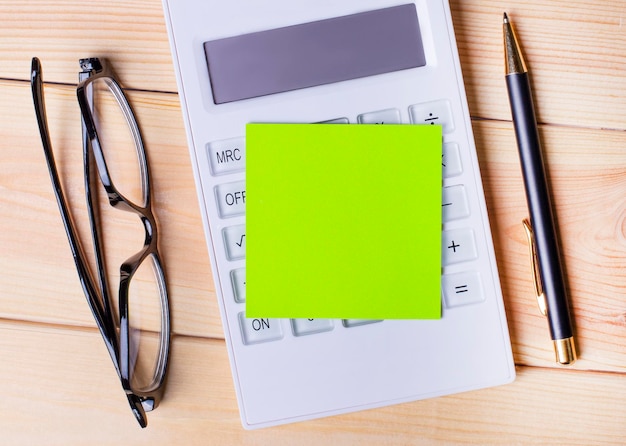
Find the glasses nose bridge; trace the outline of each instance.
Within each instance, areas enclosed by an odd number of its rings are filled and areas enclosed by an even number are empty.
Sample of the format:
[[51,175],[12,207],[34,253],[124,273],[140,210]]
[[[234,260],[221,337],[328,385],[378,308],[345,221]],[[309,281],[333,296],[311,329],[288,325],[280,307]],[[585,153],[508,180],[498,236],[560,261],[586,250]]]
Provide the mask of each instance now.
[[140,219],[144,227],[145,235],[144,246],[149,246],[157,243],[157,232],[156,221],[154,217],[149,209],[146,209],[150,212],[140,214]]
[[122,196],[120,193],[113,189],[112,191],[108,193],[109,202],[112,207],[129,212],[138,216],[143,226],[145,235],[144,246],[149,246],[157,243],[157,226],[156,219],[152,211],[149,200],[145,206],[139,206],[131,202]]

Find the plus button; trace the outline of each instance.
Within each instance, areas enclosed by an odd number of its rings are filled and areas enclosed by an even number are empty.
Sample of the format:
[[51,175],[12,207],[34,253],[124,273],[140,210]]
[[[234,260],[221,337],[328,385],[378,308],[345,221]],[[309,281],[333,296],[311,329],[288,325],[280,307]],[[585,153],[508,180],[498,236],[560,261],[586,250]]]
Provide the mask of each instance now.
[[450,264],[469,261],[478,258],[478,253],[474,233],[471,229],[463,228],[462,229],[446,230],[443,231],[441,243],[442,267]]
[[455,244],[454,240],[453,239],[451,245],[446,248],[451,249],[452,249],[452,251],[456,253],[456,248],[460,247],[460,244]]

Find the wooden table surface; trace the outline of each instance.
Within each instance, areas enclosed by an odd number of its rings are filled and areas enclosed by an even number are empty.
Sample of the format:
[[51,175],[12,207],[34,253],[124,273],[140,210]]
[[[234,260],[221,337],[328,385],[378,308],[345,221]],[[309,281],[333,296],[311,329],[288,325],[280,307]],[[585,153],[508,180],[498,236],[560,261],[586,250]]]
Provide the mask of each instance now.
[[[451,5],[492,227],[517,371],[516,382],[500,387],[251,432],[241,428],[205,243],[160,0],[110,1],[0,1],[0,444],[270,444],[274,445],[339,444],[577,444],[626,443],[626,1],[509,0],[453,1]],[[85,228],[80,129],[75,91],[78,59],[89,55],[109,58],[137,113],[151,160],[155,205],[161,223],[162,246],[171,294],[173,338],[167,391],[160,407],[149,415],[149,426],[144,431],[137,426],[82,293],[52,191],[37,129],[28,80],[32,55],[42,59],[52,141],[65,187],[82,232]],[[568,369],[555,365],[546,319],[539,314],[534,295],[522,218],[528,215],[503,75],[502,14],[506,10],[515,23],[531,72],[536,104],[563,251],[580,359]],[[137,241],[121,226],[119,244]]]

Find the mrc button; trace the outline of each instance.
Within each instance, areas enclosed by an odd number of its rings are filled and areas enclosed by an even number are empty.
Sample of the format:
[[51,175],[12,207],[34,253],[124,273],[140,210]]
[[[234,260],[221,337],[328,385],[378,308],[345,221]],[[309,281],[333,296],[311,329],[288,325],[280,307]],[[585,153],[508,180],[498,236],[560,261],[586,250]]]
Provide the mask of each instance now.
[[245,170],[245,138],[240,137],[211,142],[207,145],[208,155],[210,159],[211,172],[215,175]]

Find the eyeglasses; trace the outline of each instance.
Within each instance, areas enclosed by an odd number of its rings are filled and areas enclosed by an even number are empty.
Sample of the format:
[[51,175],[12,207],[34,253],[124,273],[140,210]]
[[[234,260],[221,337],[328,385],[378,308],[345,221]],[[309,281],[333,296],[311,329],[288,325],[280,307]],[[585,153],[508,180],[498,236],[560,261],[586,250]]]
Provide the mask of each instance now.
[[[81,59],[77,96],[82,118],[82,134],[85,189],[93,247],[93,262],[98,276],[93,274],[82,246],[63,191],[53,156],[43,93],[42,69],[39,59],[33,57],[31,69],[31,86],[36,115],[44,151],[56,198],[81,284],[91,310],[115,367],[135,417],[143,428],[147,425],[146,412],[156,408],[164,391],[170,344],[170,319],[167,286],[158,247],[157,223],[151,207],[149,170],[143,142],[135,116],[122,89],[103,63],[97,58]],[[94,188],[98,177],[111,206],[139,216],[145,234],[142,248],[119,265],[118,307],[111,298],[111,280],[106,270],[112,256],[106,251],[98,196],[103,194]],[[107,147],[108,140],[103,140],[102,135],[109,122],[108,116],[121,117],[129,129],[128,144],[122,147],[114,139]],[[138,168],[133,170],[134,183],[128,181],[128,165],[111,162],[124,149],[136,152],[133,156]],[[116,188],[112,178],[124,180]],[[120,126],[114,126],[112,134],[118,134]],[[98,175],[92,173],[94,164]]]

